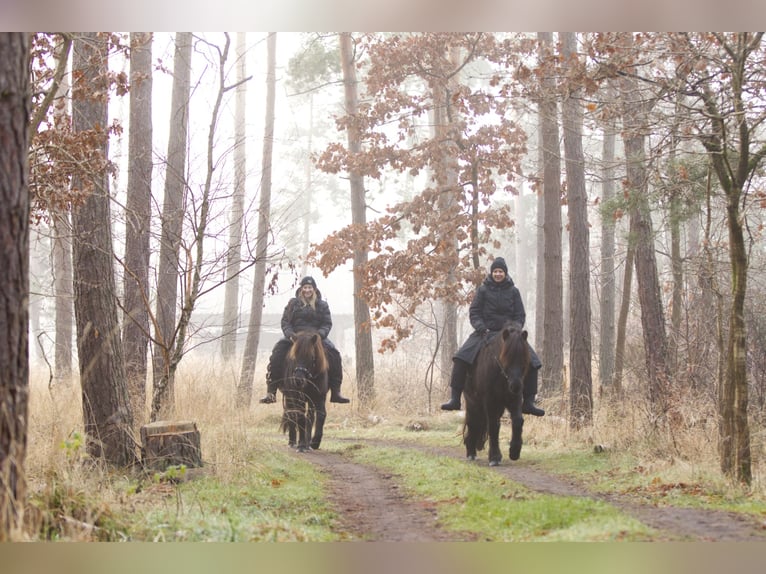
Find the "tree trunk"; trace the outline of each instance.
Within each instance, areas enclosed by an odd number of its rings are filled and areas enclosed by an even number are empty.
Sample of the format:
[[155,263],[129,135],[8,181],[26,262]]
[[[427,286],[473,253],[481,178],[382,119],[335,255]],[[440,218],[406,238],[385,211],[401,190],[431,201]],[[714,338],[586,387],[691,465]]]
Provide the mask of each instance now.
[[538,113],[537,122],[538,140],[538,161],[537,172],[538,186],[535,204],[536,217],[535,246],[535,278],[536,278],[534,347],[540,349],[544,348],[545,333],[544,328],[545,306],[545,261],[544,257],[545,249],[544,219],[545,215],[545,196],[541,185],[544,180],[545,159],[546,158],[541,136],[544,125],[542,113]]
[[256,248],[255,276],[253,285],[249,323],[240,380],[237,388],[238,404],[249,407],[252,399],[253,379],[256,363],[262,318],[268,238],[270,220],[272,179],[271,179],[275,121],[276,57],[276,33],[271,32],[267,38],[267,95],[262,164],[262,174],[259,207],[259,221]]
[[149,318],[149,276],[152,170],[153,166],[152,127],[152,33],[131,33],[130,81],[131,85],[130,103],[129,157],[126,208],[126,227],[124,271],[124,288],[123,343],[125,355],[125,369],[128,388],[136,424],[140,426],[145,419],[146,400],[147,356],[150,329]]
[[[73,334],[74,324],[71,228],[70,213],[62,209],[51,213],[51,218],[53,233],[52,250],[53,272],[53,288],[55,300],[55,338],[54,361],[55,366],[54,379],[58,384],[70,384],[72,380]],[[70,94],[70,86],[63,71],[58,85],[53,110],[54,125],[58,128],[69,128],[71,120],[69,112]],[[68,69],[68,58],[71,51],[71,39],[66,38],[57,54],[58,65],[64,70]]]
[[[562,107],[569,218],[569,246],[570,262],[569,271],[570,326],[570,426],[575,429],[589,425],[592,421],[593,408],[592,401],[592,377],[591,364],[592,360],[591,327],[589,233],[582,142],[583,109],[580,98],[581,89],[571,85]],[[569,67],[577,67],[577,41],[575,33],[561,33],[560,37],[562,45],[562,56]]]
[[[542,352],[541,393],[545,393],[546,387],[554,391],[562,391],[564,365],[563,356],[564,339],[563,332],[562,220],[561,209],[561,175],[557,103],[555,97],[555,86],[552,78],[547,76],[543,78],[543,92],[551,94],[543,98],[539,105],[543,125],[542,138],[544,163],[543,174],[544,218],[544,242],[545,296],[544,335]],[[538,36],[541,46],[541,59],[549,58],[552,53],[552,33],[540,32]]]
[[[112,263],[113,256],[109,189],[106,169],[97,173],[78,175],[73,178],[72,187],[76,189],[88,188],[90,192],[83,204],[73,211],[73,255],[75,310],[87,454],[115,466],[126,466],[136,461],[136,453],[131,432],[133,420],[126,384],[117,310],[115,279]],[[95,33],[84,33],[75,38],[73,61],[73,131],[77,133],[86,131],[91,132],[105,159],[108,153],[107,118],[107,47],[105,38]]]
[[[613,213],[602,212],[601,223],[600,322],[599,372],[601,391],[611,393],[614,389],[615,353],[615,313],[616,291],[615,258],[615,222]],[[609,124],[604,128],[602,161],[603,167],[603,176],[601,206],[608,206],[614,197],[615,185],[615,151],[616,129],[614,122],[610,120]],[[609,89],[608,101],[613,100],[613,90]]]
[[[362,406],[370,406],[375,397],[375,382],[371,327],[371,320],[369,308],[362,295],[365,282],[365,270],[368,259],[368,252],[361,245],[353,250],[355,346],[356,380],[359,400]],[[358,112],[358,83],[356,75],[352,33],[341,33],[339,37],[340,56],[344,83],[344,100],[346,114],[353,118]],[[352,210],[352,225],[366,226],[366,203],[363,176],[357,172],[352,170],[349,176]],[[348,132],[348,146],[350,154],[361,153],[361,141],[358,130],[352,120]]]
[[[720,68],[720,82],[708,80],[697,88],[704,104],[703,114],[710,129],[709,133],[702,133],[699,138],[709,154],[714,171],[725,194],[731,275],[731,300],[725,376],[719,389],[720,430],[719,453],[723,472],[748,485],[752,482],[752,467],[748,413],[747,333],[745,319],[745,304],[749,263],[744,232],[746,221],[741,207],[743,194],[766,157],[766,148],[755,135],[763,121],[761,107],[750,108],[749,85],[757,85],[757,80],[751,78],[748,63],[758,67],[760,60],[748,61],[751,54],[761,57],[763,32],[753,34],[744,32],[727,37],[722,35],[716,37],[720,50],[711,61]],[[728,94],[727,98],[719,104],[716,98],[718,94]],[[754,150],[750,150],[751,142],[758,147]]]
[[631,194],[630,223],[631,238],[635,240],[635,264],[648,378],[650,406],[655,416],[665,413],[668,406],[670,375],[668,367],[667,342],[662,301],[655,255],[654,235],[652,227],[648,197],[648,178],[645,155],[645,136],[647,120],[637,83],[634,78],[626,76],[621,79],[621,92],[623,111],[623,136],[627,168],[627,183]]
[[53,262],[55,309],[55,348],[54,352],[55,370],[54,378],[57,383],[64,384],[71,384],[72,376],[73,332],[74,322],[73,295],[72,289],[73,281],[72,261],[71,226],[68,212],[58,212],[52,215],[53,237]]
[[229,225],[229,241],[227,254],[226,281],[224,300],[222,335],[221,341],[222,357],[226,362],[235,359],[237,349],[237,337],[239,326],[239,277],[241,266],[241,248],[244,212],[245,186],[247,167],[246,144],[246,98],[247,92],[245,80],[246,76],[246,33],[238,32],[236,48],[237,54],[235,101],[234,142],[234,169],[235,179]]
[[630,308],[630,304],[632,296],[632,282],[635,257],[635,248],[633,239],[630,238],[626,255],[623,279],[621,302],[617,324],[615,351],[614,392],[616,397],[623,398],[623,377],[627,324]]
[[171,415],[174,403],[174,382],[170,367],[172,350],[176,340],[176,319],[179,270],[179,257],[184,209],[184,196],[186,188],[186,168],[192,44],[192,34],[178,32],[175,37],[174,78],[171,100],[171,110],[163,208],[161,220],[162,229],[157,278],[157,299],[155,317],[152,406],[150,420],[154,421]]
[[[303,253],[308,253],[311,246],[310,234],[314,196],[313,189],[313,164],[312,160],[313,148],[314,112],[314,96],[312,92],[309,96],[309,118],[307,138],[307,146],[304,169],[305,173],[305,185],[301,200],[304,207],[304,212],[301,243]],[[301,273],[304,277],[308,273],[308,269],[305,260]]]
[[1,282],[0,295],[0,543],[20,538],[27,487],[24,470],[27,451],[28,431],[29,370],[28,311],[26,303],[29,296],[29,259],[28,130],[30,108],[29,93],[29,61],[27,33],[1,33],[0,38],[0,163],[4,168],[0,171],[0,242],[4,246],[0,253]]
[[[444,142],[441,148],[441,156],[436,164],[436,181],[441,191],[437,201],[439,213],[447,214],[448,221],[459,204],[459,195],[462,191],[458,183],[456,159],[459,154],[453,135],[457,112],[450,109],[449,95],[460,74],[455,74],[449,80],[445,80],[434,88],[434,138],[438,141]],[[440,369],[444,386],[448,386],[453,364],[453,357],[457,351],[457,306],[455,302],[445,298],[441,301],[442,325],[439,339],[441,346]],[[444,247],[448,267],[444,269],[445,290],[449,293],[456,292],[459,288],[455,273],[458,263],[457,240],[454,234],[454,229],[446,225],[440,232],[440,242]],[[473,213],[478,216],[478,184],[474,177],[472,188],[475,197]],[[459,60],[459,50],[454,48],[448,56],[452,65],[457,68]],[[476,228],[476,221],[471,221],[471,229]]]

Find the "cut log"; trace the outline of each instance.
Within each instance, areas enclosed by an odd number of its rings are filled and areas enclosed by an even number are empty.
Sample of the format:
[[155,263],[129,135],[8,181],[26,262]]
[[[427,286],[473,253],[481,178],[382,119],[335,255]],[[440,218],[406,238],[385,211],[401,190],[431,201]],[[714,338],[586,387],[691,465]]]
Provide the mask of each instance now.
[[140,430],[142,445],[142,460],[145,467],[163,471],[170,466],[184,465],[190,468],[202,466],[201,446],[200,433],[195,423],[190,421],[158,421],[142,426]]

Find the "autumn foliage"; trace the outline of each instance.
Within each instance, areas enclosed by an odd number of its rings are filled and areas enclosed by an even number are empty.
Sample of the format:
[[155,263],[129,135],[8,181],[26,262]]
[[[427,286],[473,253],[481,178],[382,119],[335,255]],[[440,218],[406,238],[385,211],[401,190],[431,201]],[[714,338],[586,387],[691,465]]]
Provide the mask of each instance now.
[[[110,136],[121,134],[122,128],[118,122],[77,133],[72,131],[71,114],[67,106],[68,100],[64,93],[57,93],[62,86],[57,72],[62,65],[66,69],[72,38],[67,34],[39,34],[32,35],[31,46],[32,101],[30,152],[30,173],[29,188],[32,201],[32,217],[38,221],[53,212],[64,211],[82,203],[91,191],[87,186],[74,189],[71,185],[73,175],[94,174],[106,172],[113,174],[116,170],[114,164],[100,151]],[[128,92],[127,75],[123,72],[109,72],[97,85],[85,84],[80,74],[73,74],[70,96],[75,99],[107,99],[111,91],[121,96]],[[126,51],[123,37],[113,33],[99,34],[99,41],[106,42],[112,51]],[[78,181],[89,182],[92,178],[80,177]]]
[[[362,138],[362,152],[353,155],[340,143],[331,144],[315,159],[319,168],[330,173],[357,171],[367,178],[380,179],[383,173],[392,171],[417,182],[412,196],[386,207],[386,211],[363,227],[350,225],[324,239],[310,254],[326,274],[353,257],[355,247],[369,250],[369,263],[361,270],[366,286],[361,295],[374,311],[372,321],[392,334],[383,345],[389,349],[411,333],[411,319],[426,301],[445,300],[465,304],[485,272],[484,265],[498,244],[493,238],[494,232],[514,226],[509,207],[512,194],[518,193],[521,160],[526,152],[526,136],[515,116],[509,84],[508,53],[494,35],[481,33],[405,34],[365,36],[356,43],[357,61],[366,81],[357,116],[341,116],[336,120],[339,130],[356,129]],[[448,273],[455,278],[454,282],[444,281]]]

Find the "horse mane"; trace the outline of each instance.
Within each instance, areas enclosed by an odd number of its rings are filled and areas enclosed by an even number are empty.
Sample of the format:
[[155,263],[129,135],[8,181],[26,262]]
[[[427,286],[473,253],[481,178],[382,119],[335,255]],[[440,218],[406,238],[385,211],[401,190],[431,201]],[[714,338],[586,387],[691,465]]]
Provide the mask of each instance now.
[[301,331],[295,335],[292,345],[288,353],[288,358],[297,362],[313,358],[313,365],[317,372],[324,373],[328,371],[329,365],[324,349],[321,338],[318,333],[310,331]]

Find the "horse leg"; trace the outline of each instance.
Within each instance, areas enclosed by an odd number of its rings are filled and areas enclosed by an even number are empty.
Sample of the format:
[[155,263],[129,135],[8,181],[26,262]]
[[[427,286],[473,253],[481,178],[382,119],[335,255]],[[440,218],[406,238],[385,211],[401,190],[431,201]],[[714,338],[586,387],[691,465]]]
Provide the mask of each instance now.
[[306,451],[310,451],[311,449],[313,430],[316,416],[315,412],[315,408],[309,399],[307,406],[305,425],[305,439]]
[[283,408],[282,425],[283,431],[286,430],[288,434],[288,447],[296,447],[296,427],[297,423],[296,418],[297,408],[292,394],[288,392],[287,394],[283,394]]
[[316,450],[319,449],[323,435],[323,429],[326,418],[326,403],[325,401],[326,397],[322,397],[316,406],[316,418],[314,426],[314,431],[310,445],[312,449]]
[[476,446],[476,435],[475,424],[467,409],[466,412],[465,431],[464,438],[464,442],[466,449],[466,458],[469,460],[476,460],[477,451]]
[[511,417],[512,433],[509,450],[509,458],[514,461],[519,459],[522,447],[522,434],[524,419],[521,410],[521,404],[520,400],[518,405],[514,405],[514,408],[510,410]]
[[306,406],[304,403],[301,409],[298,413],[298,439],[297,450],[300,452],[305,452],[309,450],[307,435],[307,423]]
[[509,449],[509,458],[514,461],[519,459],[522,447],[522,430],[524,421],[523,417],[519,417],[518,419],[512,418],[512,436]]
[[501,451],[499,445],[500,416],[493,414],[489,415],[488,425],[489,451],[488,453],[489,457],[489,466],[498,466],[502,458]]

